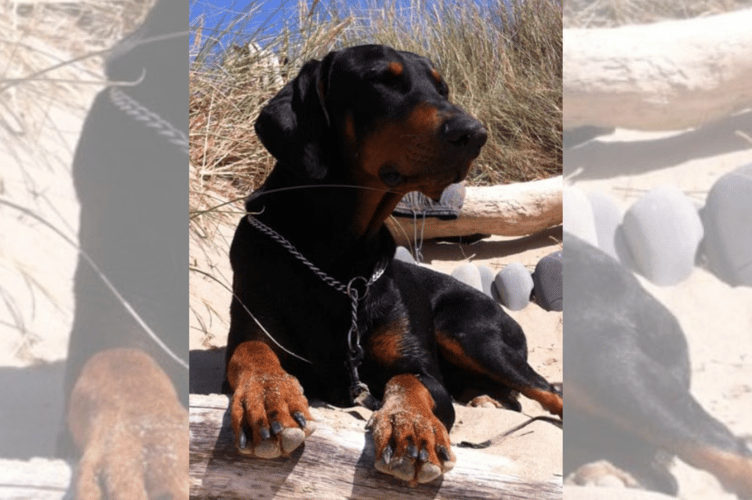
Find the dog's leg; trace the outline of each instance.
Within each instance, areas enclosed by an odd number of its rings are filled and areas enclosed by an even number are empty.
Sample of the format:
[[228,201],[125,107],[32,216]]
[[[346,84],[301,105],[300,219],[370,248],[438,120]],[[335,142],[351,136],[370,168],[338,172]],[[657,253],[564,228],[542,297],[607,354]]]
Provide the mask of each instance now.
[[452,365],[517,391],[529,398],[539,402],[548,411],[560,417],[563,412],[563,401],[561,393],[533,369],[527,362],[523,349],[512,348],[501,337],[496,329],[485,329],[476,328],[471,335],[453,334],[446,330],[439,330],[436,335],[441,355]]
[[[377,470],[409,482],[413,485],[430,482],[453,468],[456,460],[450,446],[450,442],[447,428],[434,414],[437,404],[431,392],[417,376],[412,374],[401,374],[390,379],[386,386],[382,408],[374,413],[368,425],[372,431],[375,447],[375,466]],[[442,390],[440,384],[433,384],[434,391]]]
[[535,371],[527,362],[527,348],[525,335],[520,325],[504,312],[498,304],[481,292],[447,277],[432,276],[432,280],[440,282],[439,292],[433,300],[435,332],[435,337],[441,357],[448,363],[467,374],[471,374],[484,383],[489,380],[495,385],[514,390],[538,402],[548,411],[561,417],[563,412],[562,393]]
[[707,413],[692,396],[685,385],[664,367],[655,363],[653,359],[638,351],[629,356],[609,356],[609,370],[591,371],[599,376],[581,377],[571,383],[567,382],[568,399],[577,409],[599,418],[625,431],[636,440],[642,440],[669,451],[691,465],[712,472],[727,489],[734,492],[742,498],[752,498],[752,450],[740,439],[734,436],[727,427]]
[[97,500],[104,498],[115,500],[146,500],[150,498],[167,498],[187,500],[189,496],[188,471],[188,413],[180,403],[171,381],[150,356],[136,349],[119,348],[102,351],[90,358],[84,367],[72,391],[69,404],[68,421],[73,441],[82,454],[74,477],[76,500]]
[[276,355],[268,345],[259,341],[247,341],[238,345],[228,363],[227,372],[227,380],[233,393],[231,405],[231,423],[234,433],[238,450],[242,453],[262,458],[275,458],[288,455],[298,447],[316,428],[308,409],[308,403],[301,386],[297,379],[284,371]]

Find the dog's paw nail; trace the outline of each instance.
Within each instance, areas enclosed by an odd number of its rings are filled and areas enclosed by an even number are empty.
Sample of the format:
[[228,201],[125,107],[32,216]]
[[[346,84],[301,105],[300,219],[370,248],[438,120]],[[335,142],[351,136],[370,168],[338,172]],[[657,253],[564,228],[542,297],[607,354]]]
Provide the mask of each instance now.
[[242,429],[239,434],[238,439],[238,448],[241,450],[245,450],[247,447],[247,437],[244,429]]
[[293,418],[304,432],[306,437],[310,436],[316,429],[316,425],[314,421],[309,422],[305,417],[302,412],[296,412],[292,415]]
[[432,481],[438,477],[442,474],[442,469],[438,466],[434,464],[430,463],[424,463],[420,469],[416,478],[419,483],[427,483]]
[[254,452],[256,456],[261,458],[268,459],[278,458],[282,454],[279,443],[270,439],[264,439],[259,445],[255,447]]
[[406,452],[407,454],[410,458],[414,459],[418,458],[418,450],[416,446],[414,444],[410,443],[407,448]]
[[439,457],[443,462],[447,462],[452,460],[452,458],[447,448],[443,446],[439,446],[437,449],[437,453]]
[[382,453],[381,457],[385,464],[389,465],[393,456],[393,448],[390,446],[386,446]]
[[307,436],[303,430],[294,428],[288,428],[281,430],[280,439],[282,450],[286,455],[298,448]]
[[269,440],[271,438],[271,434],[269,428],[265,427],[262,427],[259,431],[262,440],[265,441]]
[[282,425],[277,421],[274,421],[271,425],[271,432],[274,436],[275,435],[279,434],[283,429]]
[[427,462],[429,459],[428,449],[424,448],[420,450],[420,452],[418,458],[421,462]]
[[305,417],[302,412],[295,412],[292,416],[293,416],[293,418],[298,424],[301,428],[305,428],[307,424]]

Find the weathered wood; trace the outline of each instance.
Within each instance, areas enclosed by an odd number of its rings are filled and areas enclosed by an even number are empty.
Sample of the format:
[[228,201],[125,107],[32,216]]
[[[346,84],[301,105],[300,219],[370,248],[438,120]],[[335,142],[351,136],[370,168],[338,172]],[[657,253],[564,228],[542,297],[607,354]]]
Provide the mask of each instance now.
[[634,25],[605,29],[564,29],[564,61],[563,80],[564,128],[588,125],[646,130],[678,130],[712,122],[752,106],[752,8],[725,14],[680,21],[669,21],[646,25]]
[[509,465],[509,459],[479,451],[455,449],[458,461],[455,468],[443,478],[433,483],[412,488],[376,471],[373,466],[373,447],[370,435],[350,429],[336,429],[321,420],[314,434],[290,458],[270,461],[239,456],[233,446],[227,411],[227,396],[203,396],[191,395],[190,407],[191,457],[190,469],[191,483],[191,498],[253,499],[384,500],[397,498],[412,499],[497,499],[562,499],[562,485],[556,482],[535,482],[498,473],[494,470]]
[[40,458],[34,458],[28,461],[16,460],[0,460],[0,498],[19,500],[23,499],[36,500],[62,500],[70,482],[71,472],[69,465],[64,460],[51,460]]
[[467,187],[463,206],[457,219],[449,221],[443,221],[435,218],[417,219],[406,217],[393,217],[387,220],[387,225],[400,245],[412,240],[414,234],[422,235],[424,239],[465,236],[480,234],[507,236],[523,236],[533,234],[562,223],[562,176],[542,180],[522,183],[482,187]]

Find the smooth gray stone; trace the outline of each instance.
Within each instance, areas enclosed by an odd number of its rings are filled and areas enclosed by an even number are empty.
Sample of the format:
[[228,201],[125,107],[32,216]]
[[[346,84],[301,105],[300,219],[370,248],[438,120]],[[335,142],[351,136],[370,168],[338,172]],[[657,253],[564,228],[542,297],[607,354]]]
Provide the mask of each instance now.
[[625,214],[622,228],[636,265],[639,270],[644,276],[657,285],[665,286],[678,284],[689,276],[694,268],[696,254],[704,233],[700,217],[694,205],[684,193],[675,186],[660,186],[651,190],[633,204]]
[[592,210],[598,246],[601,250],[615,258],[619,259],[616,248],[616,237],[617,229],[622,223],[623,215],[611,197],[605,193],[597,192],[590,192],[586,194],[592,209]]
[[547,311],[563,311],[563,258],[562,251],[558,251],[542,258],[537,264],[532,277],[534,285],[533,292],[536,303],[541,307]]
[[529,304],[531,294],[534,286],[533,279],[529,271],[522,264],[514,262],[508,265],[497,274],[494,281],[494,285],[499,296],[501,303],[510,310],[517,311],[524,309]]
[[484,265],[477,265],[481,279],[482,291],[490,297],[495,298],[492,291],[495,274],[488,266]]
[[477,266],[471,263],[465,263],[456,268],[451,274],[451,276],[460,281],[475,288],[480,291],[482,291],[482,285],[481,276]]
[[398,246],[395,252],[394,258],[401,261],[413,264],[417,263],[411,254],[408,249],[402,246]]
[[705,206],[702,211],[702,218],[705,230],[704,248],[710,267],[721,279],[734,286],[752,286],[752,164],[748,164],[719,178],[708,193]]

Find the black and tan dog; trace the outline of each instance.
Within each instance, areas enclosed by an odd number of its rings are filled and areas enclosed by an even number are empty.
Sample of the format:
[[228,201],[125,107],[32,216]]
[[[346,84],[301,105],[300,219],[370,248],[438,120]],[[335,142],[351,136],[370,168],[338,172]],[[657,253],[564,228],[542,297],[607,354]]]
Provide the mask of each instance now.
[[73,172],[76,190],[81,205],[79,241],[82,252],[75,275],[75,312],[66,370],[67,423],[59,445],[59,454],[77,459],[71,494],[76,500],[188,499],[188,416],[186,411],[188,387],[188,296],[185,200],[188,182],[184,182],[187,164],[188,92],[186,46],[188,39],[185,22],[188,7],[178,0],[158,0],[139,31],[119,43],[106,61],[106,75],[111,82],[133,83],[104,89],[96,98],[86,120],[74,157]]
[[752,498],[752,452],[744,440],[736,437],[720,422],[706,412],[690,393],[690,365],[686,340],[677,320],[665,307],[642,288],[637,279],[618,262],[596,248],[569,234],[564,235],[564,269],[565,295],[564,332],[565,343],[564,372],[568,396],[564,467],[567,474],[584,464],[604,459],[628,475],[624,479],[647,488],[674,495],[678,492],[676,480],[667,469],[671,456],[676,455],[690,465],[712,472],[725,487],[743,498]]
[[447,185],[463,179],[486,141],[486,130],[479,122],[448,101],[448,86],[427,58],[371,44],[332,52],[321,61],[311,61],[264,107],[255,125],[258,136],[278,162],[262,188],[251,195],[245,207],[251,215],[240,220],[230,252],[234,276],[226,376],[232,395],[231,416],[237,445],[241,453],[267,458],[290,454],[314,428],[304,394],[344,406],[364,397],[363,382],[381,404],[370,422],[376,449],[375,466],[379,470],[415,484],[434,480],[455,464],[448,433],[454,422],[452,399],[470,387],[481,388],[515,406],[516,391],[536,400],[553,413],[562,415],[562,396],[527,364],[526,339],[521,329],[493,300],[450,277],[392,259],[396,244],[383,223],[406,192],[417,190],[436,200]]

